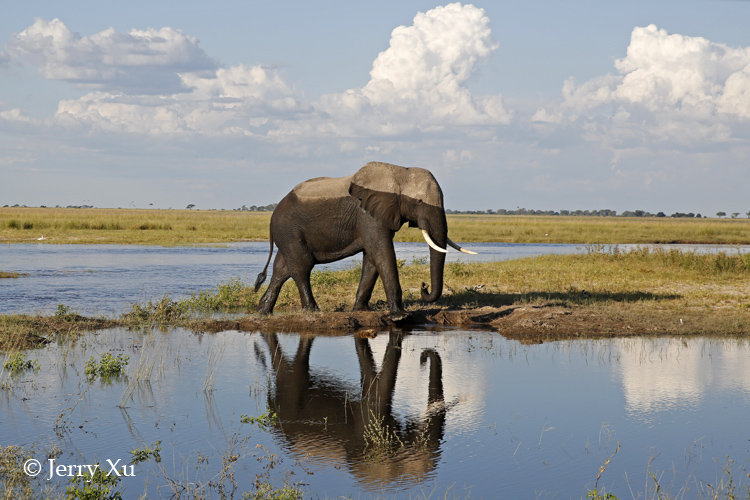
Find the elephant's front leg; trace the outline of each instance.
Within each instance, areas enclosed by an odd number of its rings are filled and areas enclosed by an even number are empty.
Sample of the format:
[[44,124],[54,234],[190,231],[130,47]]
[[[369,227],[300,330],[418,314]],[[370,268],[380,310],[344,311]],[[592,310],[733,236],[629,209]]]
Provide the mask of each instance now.
[[[391,320],[395,322],[403,320],[411,316],[403,308],[402,290],[399,280],[395,251],[392,240],[393,232],[379,226],[362,236],[365,251],[374,264],[377,273],[381,278],[384,288],[389,308]],[[363,278],[364,276],[364,263],[363,265]]]
[[311,271],[307,271],[293,277],[298,288],[301,304],[303,309],[309,311],[318,311],[319,308],[313,296],[310,279],[310,275]]
[[378,275],[377,269],[367,253],[363,254],[362,273],[358,288],[353,309],[355,311],[365,311],[370,310],[369,303],[374,287],[377,281]]

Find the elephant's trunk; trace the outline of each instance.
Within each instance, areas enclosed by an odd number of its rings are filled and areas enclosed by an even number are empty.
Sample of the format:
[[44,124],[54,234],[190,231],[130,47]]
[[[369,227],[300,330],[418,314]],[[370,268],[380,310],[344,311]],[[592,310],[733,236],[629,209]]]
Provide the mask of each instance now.
[[[424,302],[435,302],[441,297],[443,288],[443,278],[446,253],[430,248],[430,269],[431,283],[430,288],[423,282],[421,289],[421,297]],[[444,213],[440,209],[440,215],[431,219],[428,225],[420,221],[419,227],[427,230],[435,244],[442,249],[446,249],[447,239],[447,224]]]

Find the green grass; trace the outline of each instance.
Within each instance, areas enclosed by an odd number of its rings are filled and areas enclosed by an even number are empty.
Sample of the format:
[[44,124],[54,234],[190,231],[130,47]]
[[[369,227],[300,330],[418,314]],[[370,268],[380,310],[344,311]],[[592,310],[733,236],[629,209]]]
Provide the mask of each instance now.
[[[665,324],[685,323],[682,333],[750,333],[750,255],[734,252],[707,254],[644,247],[622,252],[618,247],[591,245],[588,253],[576,255],[549,255],[499,262],[477,263],[454,262],[446,264],[443,296],[434,304],[422,303],[420,291],[422,282],[429,282],[429,264],[422,259],[410,264],[399,262],[399,271],[406,308],[410,310],[439,307],[468,308],[487,306],[517,306],[550,304],[594,312],[616,324],[626,318],[639,332],[670,333],[659,327]],[[54,316],[0,315],[0,351],[13,352],[39,345],[60,335],[76,336],[86,330],[116,326],[179,325],[200,330],[212,319],[205,314],[253,314],[264,288],[257,292],[239,277],[217,284],[215,289],[195,293],[181,300],[168,295],[147,302],[132,304],[130,310],[117,319],[87,318],[77,315],[61,304]],[[351,311],[362,267],[358,264],[340,271],[316,270],[311,277],[313,292],[322,312]],[[298,290],[290,279],[281,289],[274,316],[301,314]],[[370,303],[375,310],[387,311],[384,291],[379,280]]]
[[[0,208],[0,243],[36,243],[43,236],[41,243],[81,243],[175,245],[196,245],[268,239],[270,212],[181,210],[108,209],[17,208]],[[750,219],[625,218],[615,217],[448,215],[449,236],[456,242],[475,242],[611,244],[682,243],[730,244],[750,244]],[[396,234],[396,241],[423,241],[418,229],[405,227]]]

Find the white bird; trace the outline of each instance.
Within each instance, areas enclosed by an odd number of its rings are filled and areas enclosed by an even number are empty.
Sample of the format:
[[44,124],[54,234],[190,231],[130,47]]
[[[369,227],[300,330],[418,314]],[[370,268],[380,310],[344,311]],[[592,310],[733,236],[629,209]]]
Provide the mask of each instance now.
[[40,238],[37,238],[38,241],[46,240],[44,239],[46,238],[42,235]]

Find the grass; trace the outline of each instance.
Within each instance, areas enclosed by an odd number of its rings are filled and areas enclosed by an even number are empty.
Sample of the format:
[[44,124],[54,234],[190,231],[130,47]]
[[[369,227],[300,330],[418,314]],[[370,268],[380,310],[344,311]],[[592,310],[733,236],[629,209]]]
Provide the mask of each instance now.
[[260,213],[224,211],[114,209],[13,208],[0,208],[0,243],[142,244],[171,246],[178,245],[209,244],[268,238],[269,213]]
[[[268,239],[268,228],[271,214],[267,212],[182,210],[30,208],[0,208],[0,243],[142,244],[172,246],[177,245],[197,245]],[[701,219],[535,216],[448,215],[449,234],[453,240],[459,242],[558,243],[644,244],[655,243],[750,244],[750,219]],[[405,227],[396,234],[396,241],[423,241],[418,229]]]
[[[469,264],[461,262],[446,263],[443,297],[436,304],[424,304],[420,299],[421,283],[429,280],[429,264],[420,259],[410,264],[400,261],[400,278],[407,310],[432,309],[436,307],[465,309],[486,306],[540,307],[553,306],[584,314],[594,314],[601,325],[610,325],[609,334],[747,334],[750,330],[750,255],[736,252],[709,254],[644,247],[622,252],[616,246],[592,245],[587,253],[575,255],[548,255],[507,261]],[[253,314],[263,289],[257,292],[240,278],[233,278],[215,288],[178,300],[166,295],[160,299],[133,304],[130,311],[115,319],[81,317],[60,303],[54,316],[0,315],[0,351],[13,352],[40,345],[60,335],[74,337],[87,330],[117,326],[176,325],[203,331],[212,320],[211,313]],[[361,270],[359,264],[340,271],[318,270],[312,276],[313,291],[322,312],[349,311],[353,304]],[[315,313],[301,313],[298,291],[290,279],[281,290],[274,316],[301,315],[316,318]],[[370,305],[381,312],[387,309],[382,284],[377,282]],[[596,332],[592,321],[580,325],[581,333]]]

